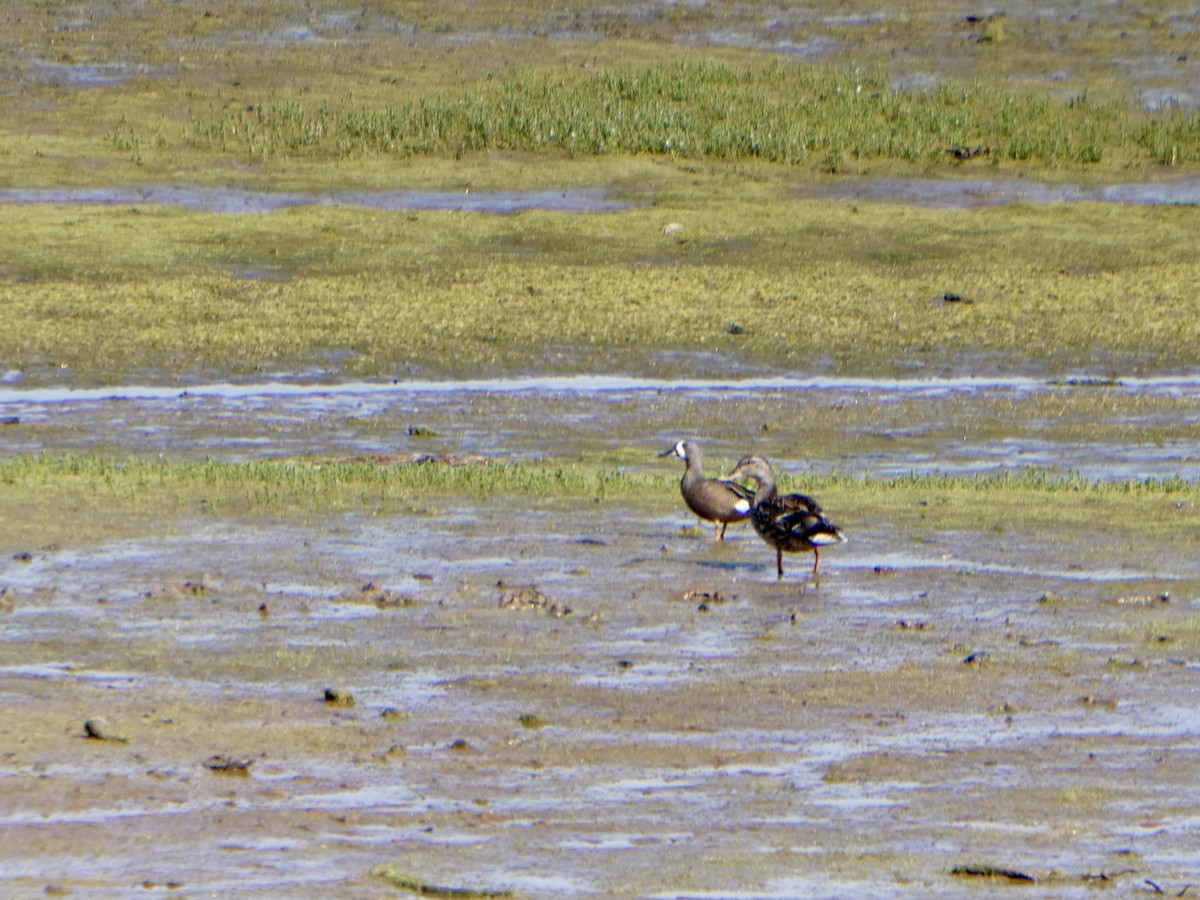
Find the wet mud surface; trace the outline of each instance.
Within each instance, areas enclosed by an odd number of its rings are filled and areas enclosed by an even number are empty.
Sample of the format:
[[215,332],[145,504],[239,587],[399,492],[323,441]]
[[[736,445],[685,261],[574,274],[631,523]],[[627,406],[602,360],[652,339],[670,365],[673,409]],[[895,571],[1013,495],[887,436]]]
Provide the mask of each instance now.
[[[888,476],[916,472],[967,474],[1039,468],[1101,480],[1200,477],[1200,382],[1189,376],[1099,379],[929,377],[908,379],[795,379],[770,376],[729,382],[612,377],[498,379],[473,382],[381,382],[333,385],[299,382],[73,390],[0,386],[0,453],[28,453],[49,449],[117,455],[211,456],[227,460],[320,455],[347,457],[387,454],[474,454],[516,460],[602,458],[627,471],[662,471],[649,448],[669,446],[682,435],[704,435],[706,450],[729,463],[740,456],[749,433],[772,459],[790,468]],[[797,422],[804,425],[804,441],[795,440]]]
[[811,182],[798,188],[797,193],[802,197],[848,201],[910,203],[933,208],[964,209],[1020,203],[1039,204],[1093,202],[1145,205],[1195,205],[1200,203],[1200,180],[1189,178],[1111,184],[1092,186],[1054,184],[1022,179],[840,178],[823,183]]
[[[214,53],[235,42],[266,54],[286,47],[369,47],[375,41],[400,39],[400,46],[428,46],[448,49],[513,45],[534,36],[554,42],[598,42],[618,34],[633,34],[679,45],[703,48],[733,48],[770,53],[794,60],[834,62],[859,59],[880,45],[887,47],[898,30],[907,38],[892,50],[887,65],[903,85],[925,88],[972,70],[990,20],[1005,20],[1035,63],[1021,72],[1022,81],[1055,91],[1100,72],[1131,84],[1138,99],[1150,110],[1173,104],[1191,108],[1197,104],[1194,73],[1185,48],[1196,32],[1194,4],[1165,4],[1150,11],[1116,4],[1055,4],[1018,2],[1006,4],[1002,13],[966,12],[956,4],[928,4],[921,10],[881,8],[878,4],[833,4],[760,10],[754,3],[741,6],[695,5],[681,18],[668,6],[653,5],[546,8],[530,19],[507,9],[502,21],[483,26],[467,21],[424,22],[422,11],[358,10],[291,10],[265,28],[237,26],[202,39],[200,50]],[[11,65],[31,82],[77,88],[117,84],[140,77],[168,75],[173,68],[118,61],[99,64],[48,59],[16,45]],[[100,23],[85,8],[57,20],[55,30],[89,32]],[[926,36],[911,33],[924,17],[925,12],[937,26],[937,41],[932,49]],[[1116,44],[1095,44],[1096,37],[1116,37]],[[1103,67],[1097,66],[1097,46],[1106,50]]]
[[[99,896],[396,896],[396,888],[370,873],[382,864],[436,885],[530,896],[764,897],[991,893],[1011,879],[964,874],[1001,868],[1032,877],[1049,896],[1092,897],[1101,886],[1140,892],[1148,879],[1173,894],[1200,879],[1193,843],[1200,749],[1195,699],[1200,652],[1194,535],[1182,529],[1142,542],[1116,496],[1087,524],[1047,529],[1040,518],[945,528],[923,498],[892,514],[826,503],[851,542],[823,553],[820,583],[806,576],[807,557],[788,558],[788,578],[776,583],[773,554],[743,525],[717,545],[672,495],[600,502],[442,496],[419,498],[409,514],[237,519],[149,509],[118,538],[5,549],[0,745],[0,893]],[[849,471],[914,467],[923,453],[953,468],[954,435],[978,433],[958,450],[965,470],[989,462],[982,449],[1000,433],[1048,442],[1050,457],[1096,459],[1090,477],[1127,477],[1150,428],[1195,420],[1195,388],[949,391],[934,397],[859,387],[755,395],[694,390],[615,393],[465,391],[419,394],[206,397],[5,405],[4,452],[67,448],[119,453],[338,455],[424,448],[534,458],[608,455],[623,469],[667,467],[654,456],[685,430],[704,435],[711,468],[737,457],[747,434],[789,469],[809,458]],[[767,416],[814,423],[809,447],[757,430]],[[1164,471],[1195,465],[1195,448],[1182,437]],[[1163,518],[1177,512],[1166,495],[1127,514]]]

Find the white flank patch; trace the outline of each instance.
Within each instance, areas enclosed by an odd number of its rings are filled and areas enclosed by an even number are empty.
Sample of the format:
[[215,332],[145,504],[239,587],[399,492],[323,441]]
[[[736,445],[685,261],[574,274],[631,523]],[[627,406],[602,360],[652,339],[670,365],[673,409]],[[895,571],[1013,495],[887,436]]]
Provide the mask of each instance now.
[[734,506],[735,512],[744,515],[749,513],[750,509],[750,502],[744,499],[740,499]]
[[819,533],[808,539],[810,543],[816,545],[826,545],[846,541],[845,535],[841,534]]

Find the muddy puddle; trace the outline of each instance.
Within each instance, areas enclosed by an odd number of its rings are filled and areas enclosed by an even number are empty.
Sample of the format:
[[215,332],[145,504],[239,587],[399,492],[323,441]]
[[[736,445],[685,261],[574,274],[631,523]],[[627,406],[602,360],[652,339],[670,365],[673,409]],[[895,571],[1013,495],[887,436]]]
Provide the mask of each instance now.
[[[409,514],[237,519],[149,509],[133,536],[2,549],[0,579],[13,608],[0,617],[0,893],[10,896],[402,896],[378,871],[380,865],[429,885],[527,896],[737,897],[989,895],[1018,880],[977,874],[1000,869],[1037,879],[1037,895],[1092,898],[1103,886],[1134,894],[1152,882],[1173,895],[1200,878],[1192,798],[1200,771],[1197,620],[1200,580],[1191,533],[1142,542],[1108,517],[1048,534],[1035,523],[929,529],[917,508],[882,520],[855,508],[831,509],[851,541],[824,553],[819,582],[798,557],[778,584],[771,552],[743,525],[719,545],[677,503],[649,497],[602,502],[418,496]],[[701,434],[712,468],[740,456],[748,439],[787,468],[868,472],[1024,467],[1031,458],[1102,479],[1195,473],[1200,389],[1187,377],[1074,389],[1033,380],[726,384],[556,381],[519,385],[224,386],[24,394],[10,382],[0,400],[0,453],[67,450],[236,459],[440,452],[534,459],[602,458],[625,470],[677,472],[655,454],[683,434]]]

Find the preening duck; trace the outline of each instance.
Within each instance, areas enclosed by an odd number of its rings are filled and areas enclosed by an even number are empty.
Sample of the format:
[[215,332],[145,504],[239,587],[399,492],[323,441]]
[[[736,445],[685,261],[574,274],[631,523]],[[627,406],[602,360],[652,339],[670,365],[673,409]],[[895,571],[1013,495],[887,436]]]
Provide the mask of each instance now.
[[815,556],[812,575],[819,573],[819,547],[847,541],[843,531],[826,518],[819,504],[811,497],[801,494],[779,495],[772,467],[762,456],[747,456],[740,460],[733,470],[723,481],[745,477],[755,480],[758,484],[750,510],[750,517],[755,530],[763,540],[776,549],[778,578],[783,579],[783,553],[812,550]]

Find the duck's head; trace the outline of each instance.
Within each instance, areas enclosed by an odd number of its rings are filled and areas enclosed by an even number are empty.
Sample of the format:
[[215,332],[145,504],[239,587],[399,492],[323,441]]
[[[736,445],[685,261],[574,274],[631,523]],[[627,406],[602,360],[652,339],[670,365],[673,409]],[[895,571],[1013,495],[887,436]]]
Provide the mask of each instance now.
[[698,453],[698,448],[696,444],[689,440],[681,440],[673,446],[659,454],[659,458],[675,455],[686,461],[690,455],[694,458]]
[[744,477],[753,479],[760,484],[767,482],[774,482],[773,470],[768,462],[761,456],[753,455],[743,457],[729,474],[719,480],[724,481],[733,481]]

